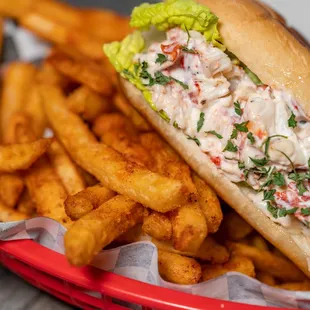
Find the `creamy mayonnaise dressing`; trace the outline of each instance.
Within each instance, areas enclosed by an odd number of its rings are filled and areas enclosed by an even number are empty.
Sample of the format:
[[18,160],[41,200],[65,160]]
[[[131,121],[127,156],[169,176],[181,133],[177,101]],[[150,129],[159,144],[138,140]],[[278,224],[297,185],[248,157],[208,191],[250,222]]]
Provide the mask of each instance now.
[[233,182],[243,182],[254,190],[249,191],[248,195],[270,218],[288,228],[302,230],[310,224],[310,188],[308,178],[301,173],[309,173],[308,161],[310,156],[310,122],[296,101],[284,91],[265,86],[257,86],[240,66],[234,64],[226,54],[206,41],[203,35],[195,31],[186,32],[177,27],[167,32],[167,39],[159,43],[152,43],[145,52],[137,55],[136,59],[148,74],[141,74],[143,83],[147,85],[152,95],[152,99],[158,111],[163,111],[173,125],[179,128],[207,154],[218,168]]

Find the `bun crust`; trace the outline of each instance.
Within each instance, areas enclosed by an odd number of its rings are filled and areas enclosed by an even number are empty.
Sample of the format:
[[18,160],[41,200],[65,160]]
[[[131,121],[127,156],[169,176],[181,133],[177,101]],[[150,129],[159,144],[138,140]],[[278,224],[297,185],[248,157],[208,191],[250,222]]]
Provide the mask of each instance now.
[[265,6],[254,0],[199,0],[196,1],[209,7],[211,11],[219,17],[220,33],[224,40],[225,45],[233,53],[253,71],[264,83],[277,89],[285,89],[294,97],[301,106],[306,114],[310,117],[310,52],[308,48],[295,38],[287,28],[283,24],[278,16]]
[[[303,251],[302,246],[298,246],[289,233],[284,228],[270,220],[241,190],[238,186],[231,182],[212,162],[207,155],[202,152],[195,142],[188,140],[184,134],[166,122],[155,112],[151,108],[144,98],[142,93],[133,85],[121,77],[120,84],[125,94],[132,104],[183,158],[195,172],[199,174],[218,194],[223,199],[252,226],[270,242],[284,253],[288,257],[310,278],[310,274],[306,252],[307,248],[306,246]],[[294,239],[301,244],[304,238],[300,235],[296,235]]]

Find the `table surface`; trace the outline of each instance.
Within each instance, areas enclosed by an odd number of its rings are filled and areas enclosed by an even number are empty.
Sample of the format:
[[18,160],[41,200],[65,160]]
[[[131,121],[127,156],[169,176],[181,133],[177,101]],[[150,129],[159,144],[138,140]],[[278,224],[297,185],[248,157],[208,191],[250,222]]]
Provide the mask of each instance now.
[[[67,305],[33,287],[9,271],[0,266],[0,310],[50,310],[54,309],[61,310],[65,310],[76,309]],[[310,4],[307,0],[295,0],[292,8],[292,1],[288,0],[263,0],[272,6],[276,8],[286,17],[289,12],[288,21],[290,25],[292,25],[299,30],[310,40],[310,24],[307,28],[305,23],[309,24],[309,20],[305,15],[308,11],[303,8],[309,8]],[[142,2],[158,2],[155,0],[144,1],[138,0],[66,0],[72,4],[78,6],[105,7],[110,9],[114,9],[123,14],[129,14],[132,8],[136,5]]]

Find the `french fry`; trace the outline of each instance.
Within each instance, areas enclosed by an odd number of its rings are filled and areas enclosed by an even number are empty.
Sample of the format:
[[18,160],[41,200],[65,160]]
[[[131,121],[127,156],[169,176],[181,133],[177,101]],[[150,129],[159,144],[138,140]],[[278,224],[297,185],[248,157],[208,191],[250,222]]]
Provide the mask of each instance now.
[[85,183],[86,183],[87,187],[90,187],[98,184],[99,183],[97,179],[86,171],[80,167],[78,165],[77,169],[78,167],[79,172],[83,178]]
[[203,271],[202,273],[203,281],[207,281],[218,277],[223,275],[228,272],[233,272],[231,271],[242,273],[250,277],[255,277],[255,269],[253,263],[249,258],[241,256],[232,256],[228,262],[224,264],[207,265],[203,266]]
[[100,185],[95,185],[95,186],[87,188],[81,191],[74,195],[70,195],[66,198],[65,202],[65,206],[66,214],[73,220],[77,220],[91,211],[98,208],[99,206],[115,196],[115,192],[112,191]]
[[89,59],[79,56],[79,58],[73,57],[70,56],[61,52],[55,52],[46,60],[52,65],[60,72],[65,76],[75,81],[86,85],[93,90],[105,96],[111,95],[113,91],[113,86],[110,78],[106,74],[104,66],[98,64],[94,62]]
[[93,123],[92,130],[95,134],[96,136],[100,137],[104,135],[106,133],[112,131],[119,131],[121,130],[126,132],[131,135],[136,135],[137,131],[136,130],[130,121],[124,116],[118,113],[111,113],[107,114],[103,114],[99,116],[95,119]]
[[152,167],[152,162],[153,162],[152,158],[147,151],[141,144],[138,138],[131,134],[123,130],[117,130],[109,131],[104,133],[101,138],[101,141],[119,152],[128,160],[139,164],[148,168]]
[[102,60],[105,56],[102,50],[102,42],[91,36],[85,33],[81,29],[69,27],[65,24],[61,24],[37,12],[33,11],[22,16],[19,20],[20,24],[24,27],[30,30],[40,37],[58,45],[69,45],[70,47],[75,49],[85,56],[95,60]]
[[197,201],[196,203],[197,192],[196,188],[192,180],[189,166],[182,161],[176,153],[155,133],[145,133],[140,135],[141,144],[144,146],[151,155],[154,160],[154,170],[163,175],[183,182],[191,190],[191,203],[183,206],[175,210],[170,214],[172,226],[173,244],[176,249],[185,252],[196,252],[199,248],[207,235],[208,231],[206,220]]
[[90,263],[95,255],[99,253],[100,250],[126,231],[133,227],[138,223],[142,221],[144,210],[143,206],[121,195],[118,195],[103,204],[97,209],[92,211],[75,222],[65,235],[64,240],[66,256],[71,264],[77,266],[83,266]]
[[134,125],[139,131],[144,132],[152,131],[152,128],[147,122],[135,109],[127,100],[124,96],[119,93],[118,93],[114,96],[113,100],[114,104],[118,110],[124,114],[127,118],[131,120],[131,121]]
[[209,233],[213,233],[217,232],[223,219],[223,215],[218,197],[212,189],[196,174],[192,172],[193,181],[197,189],[198,195],[198,199],[201,209],[205,216]]
[[157,247],[159,249],[164,251],[178,254],[192,257],[211,262],[213,264],[221,264],[227,262],[229,259],[229,253],[227,249],[223,246],[217,243],[212,237],[208,236],[204,241],[200,247],[197,252],[182,252],[177,250],[173,247],[171,242],[167,241],[160,241],[153,238],[152,241]]
[[22,178],[17,174],[1,174],[0,177],[0,198],[5,204],[6,205],[11,208],[14,208],[23,190],[24,186],[24,182]]
[[163,279],[172,283],[188,285],[198,283],[201,277],[201,267],[195,259],[187,257],[182,256],[178,254],[171,253],[159,250],[158,253],[158,264],[159,272]]
[[4,19],[2,18],[0,18],[0,61],[2,57],[3,44],[4,38]]
[[81,86],[70,94],[66,102],[67,106],[68,106],[69,110],[80,116],[87,121],[92,121],[98,116],[103,113],[111,112],[112,108],[112,104],[110,103],[108,98],[104,98],[97,93],[93,91],[87,86]]
[[47,153],[51,163],[63,184],[66,190],[69,195],[73,195],[83,190],[86,186],[86,185],[76,166],[60,143],[56,140],[54,140],[51,145]]
[[116,244],[124,245],[125,244],[129,244],[134,242],[141,241],[142,231],[142,225],[140,224],[138,224],[136,225],[124,233],[122,234],[114,240]]
[[255,236],[251,239],[251,241],[252,245],[257,248],[257,249],[262,250],[268,251],[269,249],[268,245],[266,241],[262,236],[258,235],[257,235]]
[[0,15],[2,16],[6,16],[10,17],[17,18],[24,15],[24,14],[28,12],[35,0],[22,0],[24,1],[18,0],[13,0],[9,1],[0,1]]
[[18,221],[25,220],[29,218],[27,215],[13,209],[7,206],[1,201],[0,202],[0,222],[5,222]]
[[306,281],[302,282],[298,282],[286,283],[274,286],[277,288],[284,289],[284,290],[299,291],[310,291],[310,281]]
[[1,102],[0,115],[0,123],[1,129],[2,139],[4,143],[10,143],[6,136],[6,132],[10,121],[13,114],[22,110],[22,108],[27,104],[26,96],[35,78],[36,70],[34,66],[26,63],[17,62],[9,65],[4,77],[3,81],[4,81],[3,85]]
[[29,143],[16,144],[4,146],[0,146],[0,172],[6,172],[10,173],[15,172],[19,170],[25,170],[29,168],[34,162],[44,154],[51,143],[51,139],[42,139]]
[[80,118],[71,112],[67,110],[63,104],[63,97],[59,89],[50,86],[46,86],[41,90],[44,98],[45,111],[54,131],[75,162],[84,169],[93,175],[106,187],[114,191],[124,195],[156,211],[163,212],[170,211],[187,202],[189,198],[188,189],[179,181],[167,178],[151,172],[143,167],[134,163],[126,161],[120,154],[106,145],[97,143],[95,138]]
[[291,262],[288,259],[279,257],[275,255],[268,251],[260,250],[254,247],[238,243],[229,242],[227,245],[232,252],[232,255],[238,255],[247,257],[252,260],[256,269],[262,271],[267,272],[271,275],[281,280],[286,281],[302,281],[305,279],[305,275]]
[[223,229],[227,239],[233,241],[237,241],[242,239],[249,235],[253,230],[253,228],[235,212],[234,211],[230,211],[227,215],[225,215],[221,229]]
[[34,215],[36,211],[36,206],[31,197],[30,196],[29,192],[26,188],[22,194],[18,202],[17,207],[17,211],[30,216]]
[[156,212],[152,212],[150,215],[144,218],[143,223],[142,229],[144,233],[148,234],[148,235],[157,239],[158,240],[170,240],[172,236],[172,227],[171,222],[167,216],[163,214]]
[[276,282],[273,276],[266,272],[264,272],[260,271],[256,273],[256,278],[261,282],[270,286],[274,286],[276,283]]

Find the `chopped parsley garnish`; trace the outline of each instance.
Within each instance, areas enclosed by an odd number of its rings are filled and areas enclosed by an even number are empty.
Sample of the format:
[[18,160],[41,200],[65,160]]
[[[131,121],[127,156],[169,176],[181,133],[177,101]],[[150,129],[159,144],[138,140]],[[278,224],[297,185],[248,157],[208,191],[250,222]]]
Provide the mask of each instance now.
[[198,138],[196,137],[187,136],[188,141],[189,140],[193,140],[199,147],[201,144]]
[[248,132],[247,124],[250,122],[248,121],[241,123],[240,124],[236,123],[234,125],[236,129],[240,132]]
[[187,85],[181,81],[176,79],[172,77],[171,76],[171,80],[175,81],[177,83],[183,87],[183,89],[187,90],[189,88],[188,85]]
[[240,161],[238,163],[238,168],[240,169],[244,169],[245,167],[245,163]]
[[276,191],[277,190],[274,189],[270,190],[265,190],[264,192],[264,196],[263,201],[274,201],[275,199],[274,195]]
[[294,214],[298,209],[296,206],[295,208],[289,209],[282,208],[279,210],[278,217],[285,217],[285,216]]
[[199,119],[197,123],[197,132],[201,132],[200,131],[204,124],[205,118],[204,119],[205,115],[202,111],[200,114],[200,115]]
[[263,143],[264,146],[265,144],[265,152],[264,152],[267,157],[269,157],[268,153],[270,144],[270,140],[273,138],[279,137],[287,139],[289,137],[282,135],[272,135],[274,136],[269,136]]
[[310,170],[310,157],[308,160],[308,167]]
[[236,128],[234,128],[230,137],[230,139],[234,139],[237,138],[238,134],[238,132]]
[[156,72],[155,73],[155,82],[156,84],[165,85],[169,83],[170,81],[171,83],[171,77],[165,76],[162,72],[158,71]]
[[227,143],[227,144],[223,150],[223,152],[227,151],[232,152],[236,152],[238,151],[238,147],[232,143],[233,142],[229,140]]
[[166,62],[167,60],[168,62],[168,59],[166,55],[159,53],[158,55],[157,53],[157,58],[155,62],[155,63],[159,63],[160,65]]
[[240,105],[239,101],[235,101],[237,102],[234,102],[235,112],[237,115],[242,116],[243,112]]
[[181,46],[182,51],[184,51],[188,53],[197,54],[197,53],[198,52],[193,49],[189,49],[189,48],[185,46]]
[[277,219],[278,217],[278,208],[272,205],[270,201],[267,201],[267,209],[271,214],[273,217]]
[[213,131],[208,131],[204,133],[215,135],[218,139],[223,139],[223,136],[217,133],[216,131],[212,130]]
[[180,129],[180,128],[176,121],[174,121],[173,125],[176,129]]
[[305,187],[303,182],[301,181],[297,183],[297,187],[299,195],[302,196],[306,191],[307,193],[307,191],[306,187]]
[[129,77],[135,77],[133,75],[128,69],[124,69],[123,72],[123,73]]
[[301,211],[302,214],[306,216],[309,216],[310,214],[310,208],[302,208]]
[[136,63],[135,65],[134,63],[134,71],[137,76],[139,68],[140,67],[140,63]]
[[185,29],[187,33],[188,37],[187,42],[187,46],[189,42],[189,41],[191,37],[191,36],[187,27],[186,26],[185,24]]
[[274,184],[280,187],[286,185],[285,179],[282,173],[278,172],[275,172],[272,176],[272,180],[273,184]]
[[250,141],[252,145],[255,143],[255,139],[252,133],[253,132],[249,132],[247,135],[247,137]]
[[256,166],[261,167],[265,166],[269,161],[266,157],[259,159],[255,159],[251,157],[249,157],[250,159]]
[[295,128],[297,126],[297,122],[295,118],[295,115],[292,111],[290,118],[288,120],[288,126],[292,128]]
[[144,79],[148,79],[149,80],[149,84],[145,86],[153,86],[155,84],[155,80],[154,79],[148,71],[147,72],[148,67],[148,63],[144,61],[143,60],[140,74],[140,77]]

